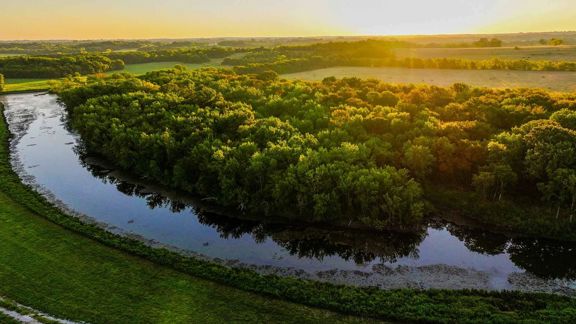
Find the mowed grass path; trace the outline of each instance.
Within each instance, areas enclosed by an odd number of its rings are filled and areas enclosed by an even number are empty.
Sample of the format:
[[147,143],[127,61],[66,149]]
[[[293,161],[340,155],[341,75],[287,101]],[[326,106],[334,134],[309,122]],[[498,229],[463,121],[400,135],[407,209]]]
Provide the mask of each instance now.
[[429,84],[441,86],[448,86],[459,82],[481,87],[506,88],[524,87],[548,89],[554,91],[576,91],[576,72],[521,71],[495,70],[463,70],[441,69],[420,69],[377,67],[335,67],[282,75],[283,78],[319,81],[324,78],[333,76],[339,78],[345,77],[374,78],[390,83],[400,83]]
[[[58,317],[94,323],[218,323],[241,322],[292,322],[296,323],[315,322],[356,322],[361,320],[326,311],[268,298],[199,279],[111,248],[54,224],[15,202],[11,197],[12,192],[0,192],[0,295]],[[6,141],[7,130],[3,119],[0,123],[0,170],[8,170]],[[2,188],[14,188],[13,185],[0,184]]]

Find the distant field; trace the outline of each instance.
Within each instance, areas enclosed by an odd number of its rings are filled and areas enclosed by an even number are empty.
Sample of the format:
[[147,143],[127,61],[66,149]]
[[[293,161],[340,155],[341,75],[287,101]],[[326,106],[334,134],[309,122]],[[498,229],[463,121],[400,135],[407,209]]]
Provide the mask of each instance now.
[[472,60],[482,60],[494,58],[513,60],[525,59],[530,60],[572,61],[576,61],[576,46],[532,46],[528,47],[519,47],[519,50],[512,47],[490,48],[414,48],[396,49],[395,52],[398,57],[440,58],[458,58]]
[[321,80],[326,77],[334,76],[339,78],[344,77],[374,78],[393,83],[431,84],[441,86],[446,86],[454,83],[461,82],[475,86],[502,88],[523,87],[529,87],[542,88],[557,91],[576,91],[576,72],[517,71],[487,70],[450,70],[428,69],[386,68],[356,67],[336,67],[283,75],[281,76],[288,79]]

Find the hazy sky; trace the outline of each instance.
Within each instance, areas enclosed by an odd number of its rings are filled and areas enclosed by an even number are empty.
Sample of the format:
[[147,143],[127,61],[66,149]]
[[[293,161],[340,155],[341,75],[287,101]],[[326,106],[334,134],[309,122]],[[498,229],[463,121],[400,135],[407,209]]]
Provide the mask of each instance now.
[[160,0],[0,0],[0,39],[82,39],[105,38],[172,38],[230,36],[289,36],[429,34],[454,33],[484,33],[576,30],[576,0]]

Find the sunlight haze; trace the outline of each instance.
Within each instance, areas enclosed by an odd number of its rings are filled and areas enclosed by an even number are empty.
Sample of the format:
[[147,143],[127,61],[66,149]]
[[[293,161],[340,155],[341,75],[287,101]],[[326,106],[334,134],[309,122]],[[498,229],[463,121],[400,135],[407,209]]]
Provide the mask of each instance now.
[[169,0],[163,1],[141,0],[103,1],[69,0],[25,0],[21,1],[3,1],[0,17],[2,24],[0,39],[92,39],[115,38],[175,38],[229,36],[312,36],[335,35],[393,35],[461,33],[493,33],[574,30],[576,3],[570,0],[486,0],[480,1],[456,0],[419,1],[415,0],[395,1],[373,0],[317,0],[313,1],[223,0],[204,1],[192,0]]

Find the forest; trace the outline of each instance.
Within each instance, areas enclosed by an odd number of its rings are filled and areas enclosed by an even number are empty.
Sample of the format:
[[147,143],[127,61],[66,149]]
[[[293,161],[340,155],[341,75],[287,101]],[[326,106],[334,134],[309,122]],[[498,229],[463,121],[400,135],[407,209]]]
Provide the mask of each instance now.
[[[505,203],[522,204],[529,200],[554,212],[538,214],[542,222],[571,228],[576,205],[576,95],[555,93],[534,89],[506,89],[472,88],[462,83],[450,87],[394,85],[374,80],[325,78],[322,82],[289,81],[280,79],[273,73],[239,74],[229,70],[207,69],[191,71],[178,67],[172,70],[152,72],[140,77],[118,74],[111,77],[69,78],[54,88],[68,108],[72,126],[81,135],[88,152],[100,154],[124,169],[156,182],[199,195],[217,204],[236,210],[271,217],[281,217],[307,222],[320,222],[346,226],[408,230],[418,227],[429,213],[444,207],[435,196],[446,187],[472,196],[476,201],[500,207]],[[506,210],[499,213],[501,222],[506,222]]]
[[91,74],[100,73],[113,70],[120,70],[124,68],[124,62],[116,59],[111,59],[102,55],[94,54],[81,54],[83,55],[47,56],[12,56],[0,58],[0,72],[7,78],[58,78],[77,73],[84,74]]

